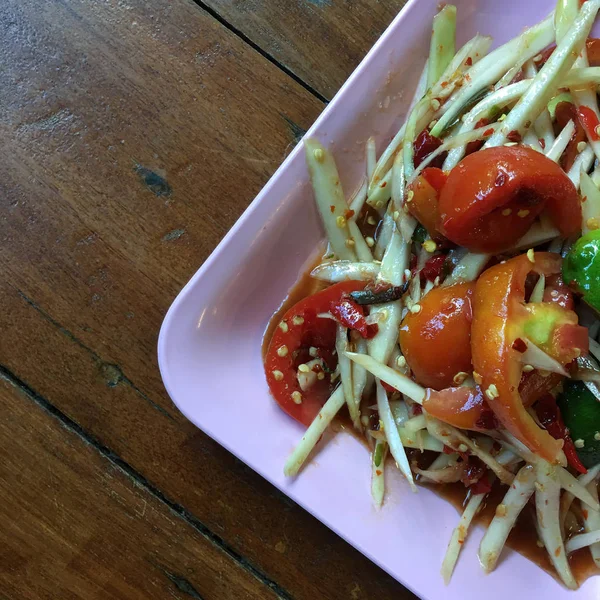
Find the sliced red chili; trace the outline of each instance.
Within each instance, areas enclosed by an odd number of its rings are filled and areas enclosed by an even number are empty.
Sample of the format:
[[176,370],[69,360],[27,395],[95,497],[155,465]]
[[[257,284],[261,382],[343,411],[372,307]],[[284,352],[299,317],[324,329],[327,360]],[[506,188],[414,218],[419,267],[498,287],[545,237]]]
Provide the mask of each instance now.
[[446,263],[446,255],[442,254],[438,254],[428,259],[421,271],[421,278],[425,280],[434,282],[438,276],[441,279],[444,274]]
[[534,58],[534,62],[537,68],[541,68],[547,61],[555,50],[556,46],[557,45],[553,44],[547,48]]
[[465,487],[471,487],[477,484],[484,476],[486,474],[487,468],[483,462],[477,457],[473,456],[469,456],[464,470],[461,479]]
[[565,425],[555,399],[552,395],[548,394],[538,400],[535,406],[536,413],[541,424],[555,439],[564,441],[563,451],[570,466],[583,475],[588,471],[581,462],[578,456],[573,442]]
[[474,495],[486,494],[490,492],[492,488],[489,477],[489,473],[485,473],[477,482],[470,486],[471,493]]
[[565,150],[562,155],[560,160],[560,164],[563,169],[568,172],[571,168],[579,152],[577,148],[580,142],[586,141],[586,135],[582,121],[576,107],[573,103],[564,101],[557,104],[555,111],[556,119],[556,123],[558,130],[562,130],[570,120],[574,123],[575,127],[574,131]]
[[[414,143],[414,163],[415,167],[419,166],[424,160],[442,144],[442,140],[436,137],[431,135],[427,129],[424,129],[417,137]],[[446,153],[443,153],[431,162],[430,166],[441,167],[446,157]]]
[[375,324],[369,324],[367,323],[363,307],[352,300],[348,298],[343,298],[338,301],[333,300],[330,304],[330,311],[337,321],[348,328],[358,331],[361,336],[366,339],[370,339],[376,335],[379,327]]
[[380,382],[383,388],[389,393],[393,393],[398,392],[398,390],[392,386],[383,381]]
[[[484,144],[484,140],[476,140],[474,141],[470,142],[466,145],[465,154],[466,156],[481,149]],[[481,118],[475,125],[475,129],[488,125],[490,121],[486,118]],[[487,134],[487,130],[485,133]]]

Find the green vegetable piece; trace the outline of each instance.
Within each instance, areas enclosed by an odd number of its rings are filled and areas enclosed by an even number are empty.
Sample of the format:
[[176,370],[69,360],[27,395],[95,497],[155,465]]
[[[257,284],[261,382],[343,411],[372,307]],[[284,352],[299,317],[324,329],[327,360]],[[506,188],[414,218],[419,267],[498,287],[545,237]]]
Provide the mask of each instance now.
[[542,346],[549,343],[556,328],[560,324],[564,321],[564,312],[562,308],[556,304],[548,303],[529,303],[526,308],[528,313],[528,317],[524,323],[524,330],[525,336],[531,340],[535,345]]
[[375,448],[373,459],[376,467],[380,467],[382,461],[384,450],[385,443],[383,442],[378,441]]
[[563,261],[562,271],[565,283],[581,293],[587,303],[600,312],[600,230],[594,230],[578,239]]
[[424,242],[428,235],[427,230],[420,224],[418,224],[415,230],[412,238],[414,242],[417,242],[421,244]]
[[[557,403],[562,415],[565,424],[570,431],[570,435],[575,444],[577,453],[581,461],[586,468],[593,467],[600,462],[600,403],[582,381],[566,380],[564,384],[564,391],[557,399]],[[584,445],[578,448],[581,444],[580,439]]]
[[440,78],[451,61],[455,54],[456,18],[457,11],[456,6],[450,5],[445,5],[433,20],[428,72],[428,88],[431,88]]

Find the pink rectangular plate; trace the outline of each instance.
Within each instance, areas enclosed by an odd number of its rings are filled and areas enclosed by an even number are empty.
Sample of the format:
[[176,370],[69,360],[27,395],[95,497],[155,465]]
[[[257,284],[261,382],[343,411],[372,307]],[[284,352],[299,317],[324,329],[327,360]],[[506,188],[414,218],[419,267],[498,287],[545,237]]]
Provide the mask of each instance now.
[[[288,292],[324,235],[313,204],[301,143],[298,145],[171,306],[161,329],[158,348],[160,368],[166,388],[176,405],[191,421],[422,598],[474,599],[539,598],[597,600],[600,596],[600,578],[590,578],[578,592],[568,592],[549,576],[524,558],[508,549],[496,572],[484,576],[476,556],[481,530],[474,531],[466,544],[450,586],[444,587],[439,571],[449,537],[459,518],[455,509],[426,489],[414,495],[395,470],[389,469],[385,506],[379,511],[372,509],[370,493],[370,458],[362,445],[349,434],[340,434],[326,446],[296,480],[285,479],[282,469],[285,459],[303,433],[302,428],[279,410],[269,395],[262,367],[261,340],[269,319]],[[374,135],[381,150],[400,126],[428,52],[431,22],[439,0],[410,0],[307,134],[333,147],[346,192],[354,190],[364,169],[364,143],[369,135]],[[503,43],[526,26],[543,19],[554,6],[554,0],[454,0],[458,8],[458,42],[462,44],[477,32],[493,35],[495,44]]]

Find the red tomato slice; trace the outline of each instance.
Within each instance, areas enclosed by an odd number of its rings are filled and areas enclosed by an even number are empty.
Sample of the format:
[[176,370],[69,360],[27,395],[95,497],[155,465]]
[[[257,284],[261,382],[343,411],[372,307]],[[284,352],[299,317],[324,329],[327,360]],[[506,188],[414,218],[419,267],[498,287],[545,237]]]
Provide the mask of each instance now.
[[421,309],[418,313],[409,312],[402,323],[399,336],[402,352],[416,379],[422,385],[439,390],[453,385],[453,378],[458,372],[472,372],[470,335],[471,323],[471,300],[475,283],[464,283],[443,288],[438,287],[431,290],[420,303]]
[[[431,415],[453,426],[463,429],[477,431],[483,431],[499,428],[499,423],[485,399],[480,387],[451,387],[437,391],[429,389],[423,403],[423,408]],[[542,397],[555,390],[564,377],[553,372],[544,378],[536,370],[523,376],[519,389],[523,405],[529,407]]]
[[316,317],[320,313],[328,312],[332,302],[339,302],[342,297],[350,292],[364,289],[366,282],[348,281],[339,283],[300,301],[286,312],[271,339],[265,360],[265,373],[270,390],[278,405],[291,417],[307,426],[312,422],[332,391],[330,376],[326,373],[324,378],[316,381],[307,391],[302,391],[298,382],[297,373],[298,366],[313,360],[308,351],[312,347],[317,348],[318,356],[322,358],[329,370],[333,370],[338,362],[333,356],[336,333],[336,324],[333,320]]
[[473,251],[491,253],[499,253],[511,248],[528,230],[535,219],[543,210],[547,211],[552,221],[565,237],[578,231],[581,223],[581,207],[577,190],[559,165],[531,148],[514,146],[510,147],[502,146],[482,150],[466,157],[452,170],[439,196],[439,208],[442,232],[452,241]]
[[487,405],[482,392],[479,388],[463,387],[449,387],[440,391],[428,390],[422,407],[431,415],[455,427],[463,429],[481,431],[495,428],[497,424],[490,409]]
[[438,230],[439,222],[439,215],[438,200],[439,192],[445,184],[447,178],[445,174],[441,169],[433,167],[427,167],[408,187],[408,192],[410,199],[408,202],[409,211],[425,228],[431,237],[435,239],[441,237]]

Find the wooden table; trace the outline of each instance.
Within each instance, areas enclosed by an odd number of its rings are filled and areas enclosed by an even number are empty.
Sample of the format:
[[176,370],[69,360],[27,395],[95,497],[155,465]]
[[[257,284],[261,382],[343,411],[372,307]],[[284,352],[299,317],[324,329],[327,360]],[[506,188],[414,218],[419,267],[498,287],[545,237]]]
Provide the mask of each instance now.
[[404,3],[398,0],[15,0],[1,0],[0,11],[1,244],[0,383],[2,414],[0,421],[0,599],[232,599],[406,599],[414,596],[185,420],[166,396],[157,368],[155,344],[162,318],[176,294],[220,240]]

